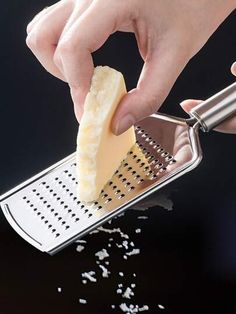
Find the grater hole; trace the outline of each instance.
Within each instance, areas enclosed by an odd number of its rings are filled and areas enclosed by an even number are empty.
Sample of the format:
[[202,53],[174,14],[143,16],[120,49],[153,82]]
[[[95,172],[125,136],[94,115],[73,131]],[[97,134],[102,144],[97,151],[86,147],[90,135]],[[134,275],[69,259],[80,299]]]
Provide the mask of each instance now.
[[70,226],[68,224],[65,228],[66,230],[70,228]]
[[90,213],[88,216],[88,218],[92,217],[93,215]]
[[120,194],[122,195],[119,195],[118,199],[121,199],[125,197],[125,194]]
[[143,180],[145,179],[140,179],[137,183],[139,184],[145,181]]
[[165,167],[163,167],[158,171],[163,172],[167,170],[167,168]]
[[125,178],[123,178],[122,181],[123,182],[127,181],[127,179]]
[[55,177],[55,181],[56,181],[60,178],[57,177]]
[[59,237],[61,235],[58,233],[57,232],[56,237]]
[[78,222],[80,219],[77,217],[75,220],[75,222]]
[[108,198],[105,202],[105,204],[106,204],[112,201],[112,198]]

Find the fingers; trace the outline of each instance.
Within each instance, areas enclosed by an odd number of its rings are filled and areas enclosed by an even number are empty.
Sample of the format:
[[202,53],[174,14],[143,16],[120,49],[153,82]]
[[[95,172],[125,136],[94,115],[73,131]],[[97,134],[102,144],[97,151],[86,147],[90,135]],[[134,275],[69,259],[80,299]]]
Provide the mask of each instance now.
[[117,136],[125,131],[136,122],[157,111],[168,94],[176,79],[186,64],[183,60],[187,60],[180,55],[179,51],[163,45],[162,49],[154,52],[146,61],[142,70],[137,87],[126,95],[119,106],[113,120],[113,131]]
[[26,30],[27,34],[29,34],[33,28],[34,26],[40,19],[42,17],[47,13],[48,13],[54,8],[56,4],[53,5],[49,7],[46,7],[41,11],[37,14],[35,16],[31,22],[27,25],[27,29]]
[[27,37],[26,42],[28,46],[46,70],[53,75],[63,80],[66,80],[63,74],[54,63],[53,59],[57,44],[59,40],[62,31],[67,20],[68,16],[70,16],[72,10],[72,6],[70,2],[59,2],[57,6],[51,7],[49,11],[48,9],[43,13],[37,17],[28,28],[29,33]]
[[234,62],[231,67],[231,70],[232,74],[236,76],[236,62]]
[[180,105],[183,109],[184,111],[188,113],[190,110],[202,102],[202,100],[187,99],[187,100],[182,101],[180,104]]
[[[235,134],[236,132],[236,116],[235,116],[227,119],[214,129],[216,130],[216,131],[224,133],[228,133]],[[189,100],[184,100],[184,101],[180,103],[180,105],[187,113],[193,108],[202,102],[203,101],[199,100],[187,99]]]
[[77,119],[80,120],[83,111],[82,107],[86,95],[89,89],[94,68],[91,53],[101,47],[103,44],[114,30],[117,13],[114,6],[108,6],[102,1],[91,2],[93,3],[89,7],[71,26],[64,34],[60,40],[58,46],[55,56],[55,59],[58,66],[63,72],[68,83],[71,89],[71,93],[75,108]]

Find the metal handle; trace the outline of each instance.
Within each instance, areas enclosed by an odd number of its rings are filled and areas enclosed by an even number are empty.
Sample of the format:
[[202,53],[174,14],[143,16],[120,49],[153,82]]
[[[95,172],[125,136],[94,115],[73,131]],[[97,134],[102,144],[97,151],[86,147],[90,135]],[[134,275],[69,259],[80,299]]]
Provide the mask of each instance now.
[[223,121],[232,115],[236,114],[236,82],[221,91],[208,99],[194,108],[190,111],[190,115],[196,119],[200,125],[202,130],[205,132],[207,132],[218,125]]

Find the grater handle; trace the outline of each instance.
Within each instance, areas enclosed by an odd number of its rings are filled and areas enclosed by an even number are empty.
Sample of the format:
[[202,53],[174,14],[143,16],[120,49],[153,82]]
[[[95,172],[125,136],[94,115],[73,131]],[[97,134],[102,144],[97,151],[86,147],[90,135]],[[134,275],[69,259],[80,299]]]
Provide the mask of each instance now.
[[205,132],[209,131],[218,125],[223,121],[232,115],[236,114],[236,82],[219,92],[197,106],[190,111],[190,115],[196,119],[201,128]]

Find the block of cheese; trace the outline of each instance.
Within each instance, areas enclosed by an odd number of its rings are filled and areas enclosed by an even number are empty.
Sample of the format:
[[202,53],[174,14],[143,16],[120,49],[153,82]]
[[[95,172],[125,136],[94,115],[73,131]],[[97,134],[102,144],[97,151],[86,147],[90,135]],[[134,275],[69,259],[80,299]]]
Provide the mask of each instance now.
[[121,73],[107,66],[100,66],[95,68],[89,93],[87,95],[84,106],[84,110],[79,129],[77,140],[77,152],[76,156],[77,162],[78,194],[79,199],[85,202],[95,201],[99,196],[103,188],[111,178],[122,162],[126,157],[128,152],[136,142],[134,128],[132,127],[121,135],[117,136],[112,133],[111,128],[111,122],[117,106],[122,98],[126,93],[126,88],[123,76]]

